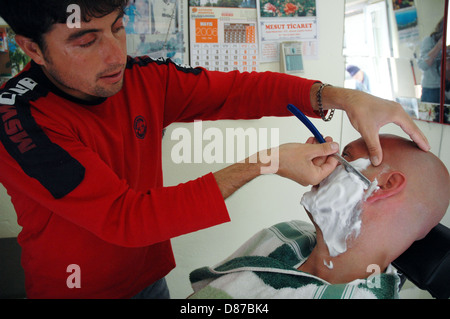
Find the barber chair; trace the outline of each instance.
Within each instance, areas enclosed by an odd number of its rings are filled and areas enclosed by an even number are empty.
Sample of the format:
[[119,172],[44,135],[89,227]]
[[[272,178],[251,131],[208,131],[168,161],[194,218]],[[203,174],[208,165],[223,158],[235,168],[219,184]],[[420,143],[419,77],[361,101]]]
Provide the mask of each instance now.
[[0,299],[18,299],[26,297],[25,288],[25,278],[23,269],[21,266],[21,247],[17,242],[17,238],[0,238]]
[[413,243],[409,248],[392,263],[398,271],[401,278],[401,286],[407,278],[418,287],[423,290],[427,290],[435,299],[448,299],[450,296],[450,229],[440,223],[422,239]]
[[[400,256],[391,264],[398,270],[401,280],[401,286],[408,279],[422,290],[427,290],[435,299],[448,299],[450,296],[450,229],[440,223],[432,229],[426,237],[421,240],[415,242]],[[0,238],[0,299],[13,298],[25,298],[25,281],[24,272],[20,264],[21,252],[21,248],[17,242],[17,238]]]

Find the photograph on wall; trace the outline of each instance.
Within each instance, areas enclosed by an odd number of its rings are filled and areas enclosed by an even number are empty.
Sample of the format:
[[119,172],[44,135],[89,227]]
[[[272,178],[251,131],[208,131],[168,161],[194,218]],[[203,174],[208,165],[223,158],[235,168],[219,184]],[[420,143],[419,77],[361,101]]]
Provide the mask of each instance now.
[[306,16],[316,16],[316,0],[305,0],[303,1],[299,0],[295,1],[284,1],[264,0],[260,0],[260,17],[283,17]]
[[218,7],[239,8],[256,8],[256,0],[189,0],[189,6],[196,7]]
[[419,106],[418,115],[419,113],[418,119],[426,121],[439,123],[440,119],[440,106],[439,104],[424,102],[419,102]]
[[238,70],[242,72],[247,72],[258,71],[257,19],[256,4],[255,0],[210,0],[206,1],[202,0],[191,0],[189,10],[190,34],[190,66],[195,67],[202,66],[209,70],[226,71]]
[[186,48],[185,41],[186,37],[183,30],[183,5],[184,1],[180,0],[131,0],[125,10],[125,29],[127,33],[127,44],[128,54],[135,56],[147,55],[154,58],[170,58],[175,62],[181,64],[185,64]]
[[270,62],[279,61],[280,57],[280,43],[287,41],[302,41],[303,50],[303,58],[316,58],[318,54],[318,40],[317,36],[318,32],[317,25],[317,11],[316,0],[288,0],[284,1],[276,0],[259,0],[257,3],[258,21],[260,41],[260,52],[261,62]]
[[414,1],[407,1],[393,0],[393,5],[394,13],[397,25],[399,40],[401,42],[415,42],[419,40],[418,16],[416,7],[414,5]]

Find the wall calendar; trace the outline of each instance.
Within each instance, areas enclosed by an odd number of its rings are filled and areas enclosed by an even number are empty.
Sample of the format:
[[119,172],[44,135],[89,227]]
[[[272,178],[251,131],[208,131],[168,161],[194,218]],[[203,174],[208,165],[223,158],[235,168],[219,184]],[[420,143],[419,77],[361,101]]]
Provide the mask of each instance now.
[[196,67],[201,66],[209,70],[224,71],[229,71],[238,70],[242,72],[247,72],[258,71],[257,19],[257,17],[255,9],[243,8],[203,7],[192,7],[189,8],[190,18],[190,63],[192,67]]

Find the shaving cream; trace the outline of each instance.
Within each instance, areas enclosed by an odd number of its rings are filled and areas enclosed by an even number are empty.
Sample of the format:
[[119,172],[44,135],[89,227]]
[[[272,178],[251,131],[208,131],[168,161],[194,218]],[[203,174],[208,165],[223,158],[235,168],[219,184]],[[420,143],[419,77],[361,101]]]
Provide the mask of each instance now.
[[330,262],[328,264],[326,260],[323,261],[323,262],[325,266],[329,269],[333,269],[334,266],[332,261],[328,261]]
[[[331,258],[339,255],[347,250],[347,241],[352,235],[356,238],[359,234],[361,227],[361,220],[362,204],[372,193],[378,189],[376,178],[368,188],[355,174],[347,172],[343,165],[339,165],[329,176],[320,183],[318,187],[314,187],[302,197],[301,203],[310,213],[315,222],[321,230]],[[356,160],[350,163],[358,170],[361,171],[367,168],[370,164],[370,160],[362,158]],[[327,266],[331,269],[333,266],[330,264]]]

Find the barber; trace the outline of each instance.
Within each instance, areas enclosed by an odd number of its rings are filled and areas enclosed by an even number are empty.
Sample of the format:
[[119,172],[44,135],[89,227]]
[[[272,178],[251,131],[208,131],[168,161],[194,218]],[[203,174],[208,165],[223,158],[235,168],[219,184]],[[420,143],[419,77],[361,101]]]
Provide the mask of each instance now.
[[[173,122],[187,122],[195,120],[252,119],[268,116],[290,116],[285,106],[289,103],[298,105],[308,116],[327,118],[327,109],[335,108],[346,111],[352,124],[361,134],[366,142],[373,163],[377,165],[383,160],[378,134],[379,128],[390,122],[400,125],[422,149],[429,150],[427,140],[399,104],[377,98],[361,92],[324,85],[320,82],[276,73],[224,73],[182,67],[165,60],[154,60],[147,57],[133,58],[126,55],[126,37],[122,17],[127,1],[77,1],[45,0],[21,2],[14,0],[5,0],[0,7],[0,14],[16,33],[16,42],[32,60],[23,72],[8,82],[0,93],[0,180],[11,196],[22,230],[18,237],[22,250],[22,264],[25,269],[27,297],[32,298],[93,298],[168,297],[167,286],[163,278],[175,265],[170,238],[229,221],[224,199],[250,180],[261,174],[265,162],[259,161],[232,165],[220,171],[174,187],[163,187],[161,155],[162,130]],[[339,151],[338,145],[330,141],[324,144],[286,144],[275,150],[280,163],[276,173],[305,185],[317,183],[330,174],[337,164],[333,159],[314,161]],[[80,28],[70,28],[66,25],[67,5],[79,2],[82,15]]]

